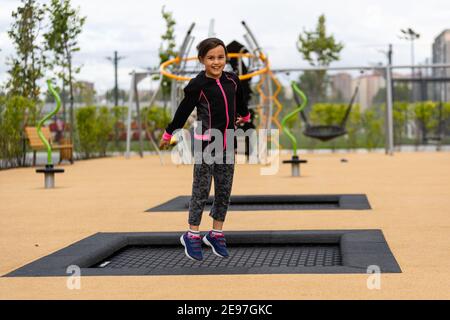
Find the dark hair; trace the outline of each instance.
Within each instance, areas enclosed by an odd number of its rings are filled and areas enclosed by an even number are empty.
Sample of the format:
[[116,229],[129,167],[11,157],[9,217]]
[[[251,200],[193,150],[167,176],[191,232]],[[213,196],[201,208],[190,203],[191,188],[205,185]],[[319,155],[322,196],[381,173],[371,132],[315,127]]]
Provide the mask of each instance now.
[[217,38],[207,38],[199,43],[197,46],[198,54],[198,58],[200,59],[205,57],[208,51],[217,47],[217,46],[221,46],[224,48],[226,57],[228,53],[227,49],[223,41]]

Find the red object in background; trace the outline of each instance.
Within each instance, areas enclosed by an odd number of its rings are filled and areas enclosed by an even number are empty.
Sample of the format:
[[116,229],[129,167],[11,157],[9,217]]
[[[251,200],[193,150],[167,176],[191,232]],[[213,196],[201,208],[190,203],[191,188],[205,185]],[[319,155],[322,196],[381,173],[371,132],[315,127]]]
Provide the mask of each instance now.
[[139,132],[133,132],[132,136],[132,140],[135,141],[139,140]]
[[63,137],[65,127],[64,123],[61,119],[57,118],[55,122],[50,123],[49,128],[50,132],[54,133],[54,139],[58,144]]
[[[119,140],[122,141],[126,141],[126,137],[127,135],[126,131],[121,131],[119,135]],[[139,132],[135,131],[133,132],[132,133],[131,140],[134,141],[138,141],[139,139]],[[149,140],[149,136],[148,135],[145,131],[144,133],[146,135],[142,138],[145,140]]]
[[57,130],[57,124],[53,122],[53,124],[52,122],[49,126],[50,131],[52,132],[56,132]]
[[127,129],[126,128],[124,123],[120,121],[116,122],[116,128],[123,130]]
[[68,124],[64,124],[63,120],[57,119],[56,122],[54,122],[50,123],[49,128],[51,132],[63,131],[70,128]]
[[[120,132],[119,136],[119,140],[122,141],[126,141],[127,134],[126,131],[121,131],[123,132]],[[139,134],[136,130],[136,132],[132,132],[131,140],[134,141],[135,141],[139,140]]]

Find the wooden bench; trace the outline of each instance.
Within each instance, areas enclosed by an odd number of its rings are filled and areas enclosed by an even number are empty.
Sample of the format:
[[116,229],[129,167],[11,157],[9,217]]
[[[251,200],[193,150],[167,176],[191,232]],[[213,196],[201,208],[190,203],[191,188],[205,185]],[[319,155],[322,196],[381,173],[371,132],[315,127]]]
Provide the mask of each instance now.
[[[53,150],[60,150],[60,157],[59,164],[64,160],[68,160],[73,165],[73,145],[69,143],[69,141],[65,139],[61,139],[61,144],[53,144],[52,139],[52,135],[48,127],[42,127],[41,130],[43,135],[49,142]],[[30,146],[33,151],[33,166],[37,165],[36,164],[36,151],[42,150],[46,150],[45,146],[41,140],[38,135],[37,128],[35,127],[26,127],[25,132]]]

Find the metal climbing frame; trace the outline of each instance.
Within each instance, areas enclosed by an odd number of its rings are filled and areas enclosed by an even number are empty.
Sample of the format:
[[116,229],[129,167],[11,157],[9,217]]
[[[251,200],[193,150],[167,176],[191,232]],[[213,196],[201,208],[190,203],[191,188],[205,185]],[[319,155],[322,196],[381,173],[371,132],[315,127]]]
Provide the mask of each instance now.
[[[260,76],[259,84],[257,86],[257,90],[260,96],[260,102],[256,109],[260,116],[260,120],[258,125],[258,129],[265,129],[269,130],[273,128],[272,123],[275,123],[276,127],[281,130],[281,125],[277,117],[281,111],[282,106],[277,97],[281,91],[281,85],[275,76],[270,70],[270,65],[268,60],[251,31],[244,21],[242,23],[247,32],[244,36],[244,38],[251,53],[229,53],[228,58],[237,58],[239,66],[243,58],[250,58],[250,72],[246,74],[240,74],[239,78],[243,80],[258,76]],[[194,74],[200,70],[186,70],[186,61],[197,61],[197,57],[188,57],[193,38],[190,35],[193,28],[190,28],[180,50],[180,54],[175,58],[161,64],[160,69],[161,74],[174,80],[172,83],[171,104],[172,115],[174,115],[180,101],[182,94],[181,88],[185,85],[182,83],[192,79],[184,74]],[[273,115],[273,105],[277,106],[277,111]],[[276,148],[280,147],[274,138],[272,143],[276,143]],[[273,91],[273,83],[275,84],[277,90]],[[264,155],[265,150],[260,149]],[[271,141],[273,137],[269,135]],[[259,146],[263,148],[268,146]],[[170,65],[170,72],[168,70]]]
[[[245,22],[241,21],[247,33],[243,36],[248,48],[251,53],[245,53],[229,54],[230,58],[234,57],[240,59],[247,58],[251,61],[249,67],[250,73],[239,76],[242,81],[253,77],[260,76],[256,89],[259,94],[259,101],[256,110],[260,117],[258,125],[258,129],[274,129],[273,123],[281,132],[282,128],[278,117],[283,107],[278,99],[282,87],[275,75],[270,69],[270,63],[252,32]],[[186,65],[187,61],[196,61],[198,57],[188,57],[194,38],[191,34],[195,24],[192,23],[180,47],[178,56],[162,64],[159,71],[137,72],[133,71],[130,89],[127,128],[126,158],[130,157],[131,129],[131,120],[133,105],[134,103],[137,111],[138,123],[140,118],[139,101],[137,93],[137,87],[140,81],[151,75],[161,74],[174,80],[171,84],[171,114],[174,115],[182,97],[182,89],[184,86],[184,82],[190,80],[190,77],[184,75],[197,73],[199,70],[187,70]],[[163,76],[161,77],[158,88],[154,93],[151,99],[152,104],[161,86]],[[139,135],[140,139],[140,155],[143,156],[143,146],[141,135]],[[276,144],[276,148],[279,148],[278,141],[271,141]],[[170,72],[165,69],[171,66]],[[273,138],[269,134],[269,141]],[[273,111],[275,105],[277,111]],[[140,129],[140,123],[138,125]]]
[[[279,114],[282,110],[282,106],[277,97],[281,91],[282,86],[274,74],[270,69],[270,63],[252,32],[245,22],[243,20],[242,23],[247,32],[244,38],[249,48],[255,56],[263,56],[267,70],[261,77],[256,87],[256,89],[260,97],[260,103],[257,105],[256,110],[260,117],[258,128],[272,129],[272,124],[273,122],[280,131],[282,128],[278,118]],[[275,103],[277,110],[274,114],[273,112],[273,107]],[[275,92],[273,89],[273,84],[275,84]]]
[[[130,92],[128,106],[127,132],[126,147],[126,158],[129,158],[130,154],[131,136],[131,128],[133,104],[135,105],[137,114],[138,124],[138,130],[140,131],[141,127],[140,120],[140,110],[138,93],[137,89],[139,83],[147,77],[160,74],[159,69],[154,71],[139,72],[133,71],[131,74]],[[193,22],[187,32],[179,51],[182,56],[186,57],[195,38],[190,35],[195,25]],[[175,112],[177,107],[173,108],[179,103],[179,93],[181,86],[178,81],[172,81],[171,108],[172,116]],[[156,97],[160,90],[162,85],[163,77],[160,77],[158,84],[150,100],[150,107],[156,99]],[[139,143],[140,149],[139,153],[142,158],[143,156],[143,143],[141,134],[139,134]],[[185,63],[182,63],[174,67],[177,72],[182,72],[185,67]],[[157,150],[159,154],[159,148],[155,146]]]
[[[185,70],[187,61],[186,58],[188,57],[191,46],[195,38],[191,35],[192,31],[195,26],[195,23],[192,23],[186,34],[181,46],[179,50],[177,60],[178,58],[179,63],[172,65],[173,71],[175,73],[183,72]],[[180,93],[183,87],[181,82],[177,81],[171,81],[171,113],[173,117],[181,100],[181,95]]]

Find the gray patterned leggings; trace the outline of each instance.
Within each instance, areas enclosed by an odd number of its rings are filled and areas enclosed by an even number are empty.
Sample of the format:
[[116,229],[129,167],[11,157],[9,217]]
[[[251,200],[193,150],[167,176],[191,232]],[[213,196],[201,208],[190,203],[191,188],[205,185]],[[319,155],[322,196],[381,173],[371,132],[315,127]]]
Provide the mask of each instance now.
[[225,217],[228,209],[233,181],[234,169],[235,164],[210,164],[203,163],[199,164],[194,164],[193,177],[192,195],[189,207],[189,216],[188,223],[193,226],[200,226],[203,211],[210,192],[212,178],[214,178],[214,192],[215,196],[210,215],[214,220],[221,221],[225,221]]

